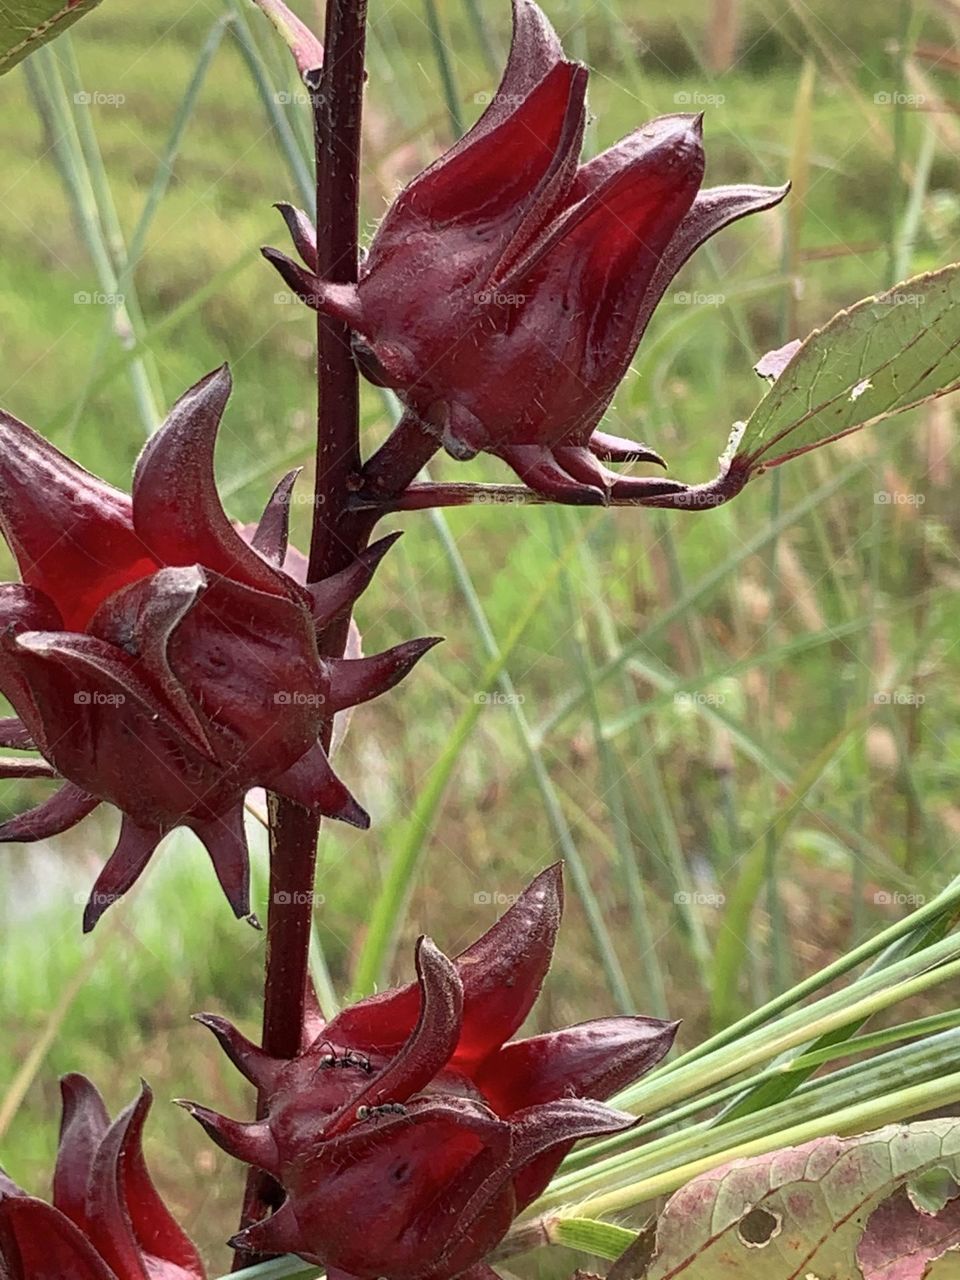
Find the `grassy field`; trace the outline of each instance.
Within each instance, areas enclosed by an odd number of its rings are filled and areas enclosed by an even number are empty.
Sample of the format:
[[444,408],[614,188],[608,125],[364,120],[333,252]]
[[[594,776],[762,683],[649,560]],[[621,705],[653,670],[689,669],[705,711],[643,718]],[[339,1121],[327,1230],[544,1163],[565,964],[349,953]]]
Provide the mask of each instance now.
[[[358,613],[371,650],[417,634],[442,632],[448,640],[397,693],[356,714],[340,768],[375,818],[371,834],[329,829],[321,850],[318,965],[339,994],[410,972],[410,942],[423,929],[454,950],[488,925],[533,872],[562,855],[570,865],[566,942],[538,1013],[538,1027],[621,1008],[683,1016],[685,1046],[929,896],[957,869],[960,611],[954,407],[945,401],[763,478],[729,507],[702,515],[483,507],[396,520],[407,531]],[[107,1],[68,38],[0,82],[0,403],[121,486],[151,424],[188,383],[227,358],[237,382],[217,460],[231,513],[251,520],[282,470],[310,459],[312,323],[257,254],[261,243],[284,243],[273,200],[305,201],[307,110],[269,31],[249,4]],[[709,181],[795,181],[785,208],[723,233],[668,292],[609,416],[609,429],[654,443],[682,479],[709,479],[733,421],[746,417],[762,390],[751,366],[761,354],[866,294],[959,257],[957,62],[948,6],[746,0],[741,4],[619,0],[598,7],[569,0],[546,6],[571,51],[593,67],[588,148],[601,149],[653,114],[704,107]],[[264,939],[229,919],[205,862],[186,838],[174,837],[132,901],[83,941],[77,903],[110,846],[111,819],[93,819],[51,848],[5,849],[0,856],[0,953],[4,1033],[0,1040],[0,1164],[27,1187],[44,1189],[55,1142],[56,1075],[70,1068],[91,1073],[116,1107],[147,1077],[159,1096],[149,1155],[186,1226],[211,1251],[233,1230],[239,1175],[167,1101],[193,1095],[242,1114],[250,1102],[186,1012],[208,1007],[255,1028]],[[451,141],[454,117],[468,124],[495,83],[508,38],[508,5],[482,5],[482,31],[460,0],[437,0],[448,103],[426,5],[373,0],[363,209],[368,232],[400,183]],[[412,872],[408,909],[373,966],[366,922],[389,871],[405,858]],[[497,462],[436,462],[434,475],[501,479]],[[388,410],[372,391],[363,405],[369,444],[383,438]],[[3,814],[26,807],[44,784],[3,785]],[[205,73],[185,111],[180,108],[202,56]],[[264,840],[251,819],[262,895]],[[502,651],[499,686],[488,665]]]

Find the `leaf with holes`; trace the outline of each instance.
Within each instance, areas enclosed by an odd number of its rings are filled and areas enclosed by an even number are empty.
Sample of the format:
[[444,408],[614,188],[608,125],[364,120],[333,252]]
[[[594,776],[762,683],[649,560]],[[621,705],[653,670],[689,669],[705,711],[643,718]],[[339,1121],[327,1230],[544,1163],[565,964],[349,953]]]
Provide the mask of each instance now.
[[35,50],[61,33],[98,4],[101,0],[3,0],[0,4],[0,74],[7,72]]
[[839,313],[792,350],[792,344],[766,356],[757,366],[760,373],[776,380],[749,420],[736,450],[737,468],[753,474],[960,387],[960,263],[905,281],[880,296],[867,298]]
[[960,1202],[956,1183],[950,1178],[950,1193],[937,1205],[926,1205],[908,1188],[902,1188],[877,1208],[870,1218],[857,1250],[857,1260],[865,1280],[927,1280],[937,1274],[933,1268],[939,1259],[943,1259],[943,1278],[960,1274]]
[[[637,1280],[795,1280],[813,1275],[828,1280],[940,1280],[937,1258],[956,1268],[959,1256],[948,1253],[960,1240],[960,1207],[955,1180],[960,1172],[960,1117],[895,1126],[849,1139],[830,1137],[751,1159],[740,1159],[700,1176],[672,1197],[657,1224],[656,1249],[645,1270],[636,1270]],[[948,1269],[942,1277],[958,1274]]]

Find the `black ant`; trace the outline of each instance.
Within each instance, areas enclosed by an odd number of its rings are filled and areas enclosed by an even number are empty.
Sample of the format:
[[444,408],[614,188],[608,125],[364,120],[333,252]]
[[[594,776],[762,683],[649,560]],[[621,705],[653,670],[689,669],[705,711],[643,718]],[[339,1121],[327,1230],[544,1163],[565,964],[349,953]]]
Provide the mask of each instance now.
[[361,1105],[357,1108],[356,1117],[360,1121],[392,1115],[407,1115],[407,1109],[403,1104],[395,1102],[388,1102],[383,1104],[372,1106]]
[[351,1050],[346,1050],[342,1056],[338,1056],[334,1047],[329,1041],[324,1041],[320,1047],[329,1050],[321,1056],[317,1070],[325,1070],[335,1068],[353,1067],[362,1071],[366,1074],[374,1073],[374,1068],[366,1056]]

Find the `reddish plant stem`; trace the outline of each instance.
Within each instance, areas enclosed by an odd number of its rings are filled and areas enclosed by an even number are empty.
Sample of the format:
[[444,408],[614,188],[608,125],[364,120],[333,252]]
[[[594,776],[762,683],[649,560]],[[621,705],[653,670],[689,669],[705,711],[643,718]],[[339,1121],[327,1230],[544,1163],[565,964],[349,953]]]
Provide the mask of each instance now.
[[403,414],[396,426],[380,448],[372,455],[363,468],[363,495],[373,499],[370,507],[355,500],[352,504],[356,510],[376,511],[377,518],[391,508],[389,503],[413,481],[420,470],[440,448],[437,436],[427,431],[410,411]]
[[[305,76],[313,92],[316,155],[318,272],[321,278],[339,283],[356,282],[358,264],[359,179],[366,14],[366,0],[328,0],[325,29],[325,62],[316,84],[312,72]],[[359,509],[352,499],[363,483],[359,438],[359,387],[348,328],[336,320],[317,314],[317,439],[315,496],[308,579],[316,582],[348,566],[365,546],[374,527],[386,509]],[[319,820],[292,802],[270,796],[270,882],[262,1045],[273,1057],[292,1058],[300,1051],[307,985]],[[373,458],[367,482],[387,501],[406,488],[437,448],[437,441],[406,423]],[[241,1226],[260,1220],[279,1204],[280,1190],[269,1176],[252,1169],[247,1183]],[[347,616],[318,635],[320,654],[339,658],[344,652],[351,623]],[[260,1260],[253,1255],[237,1252],[234,1270]],[[327,723],[321,736],[329,749],[333,723]],[[258,1114],[263,1115],[266,1099],[258,1098]]]
[[[317,197],[318,272],[323,278],[347,284],[357,279],[360,144],[364,64],[366,0],[328,0],[325,37],[325,62],[314,90]],[[299,1051],[308,969],[308,956],[318,823],[295,804],[276,801],[271,846],[271,896],[264,1015],[263,1047],[276,1057],[292,1057]],[[351,353],[349,332],[342,323],[317,314],[317,375],[318,389],[316,481],[308,579],[315,582],[347,566],[362,548],[346,510],[360,470],[358,374]],[[343,653],[349,624],[344,620],[319,636],[320,653],[339,658]],[[324,736],[328,746],[331,726],[326,724]]]
[[[318,272],[323,278],[344,283],[356,281],[358,249],[359,159],[364,72],[365,0],[327,0],[325,60],[314,94],[317,184]],[[362,548],[356,521],[345,516],[360,471],[358,374],[351,353],[349,332],[342,323],[318,314],[317,335],[318,408],[315,500],[308,578],[315,582],[347,566]],[[263,1047],[274,1056],[293,1057],[299,1049],[308,969],[307,965],[318,824],[297,806],[278,800],[272,845],[272,900],[270,905]],[[344,620],[319,636],[321,654],[338,657],[343,654],[349,624]],[[278,894],[288,899],[274,912]],[[324,736],[329,740],[331,725],[326,725]]]
[[[454,483],[413,483],[393,494],[377,492],[367,485],[352,498],[352,505],[357,512],[375,512],[380,516],[388,513],[473,505],[557,505],[558,499],[545,496],[522,485],[514,484]],[[622,496],[613,490],[604,504],[599,497],[586,493],[576,505],[640,506],[695,511],[722,505],[737,495],[748,481],[760,472],[751,472],[745,459],[735,458],[727,471],[710,482],[697,485],[686,485],[672,492],[658,492],[652,487],[649,494]]]
[[[324,279],[348,283],[357,279],[360,150],[367,0],[327,0],[324,68],[304,76],[313,94],[316,159],[318,272]],[[270,883],[262,1045],[274,1057],[290,1058],[300,1050],[307,982],[319,821],[304,809],[278,797],[270,797]],[[351,354],[349,330],[337,321],[318,315],[317,342],[318,407],[315,499],[308,579],[319,580],[348,565],[362,548],[372,519],[348,515],[349,498],[358,485],[360,468],[358,374]],[[242,1226],[258,1220],[277,1205],[277,1186],[267,1175],[251,1170],[243,1207]],[[320,652],[330,657],[343,654],[350,620],[334,624],[318,637]],[[234,1269],[255,1260],[238,1252]],[[327,724],[322,737],[328,748],[332,726]],[[259,1098],[258,1111],[263,1113],[265,1099]]]

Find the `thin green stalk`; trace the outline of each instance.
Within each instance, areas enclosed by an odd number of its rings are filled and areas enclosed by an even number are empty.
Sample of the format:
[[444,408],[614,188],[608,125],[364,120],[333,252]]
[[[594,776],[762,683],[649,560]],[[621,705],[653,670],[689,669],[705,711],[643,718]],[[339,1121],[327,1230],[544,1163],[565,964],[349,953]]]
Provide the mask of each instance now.
[[896,1091],[935,1081],[956,1065],[960,1032],[950,1031],[918,1044],[898,1048],[817,1082],[817,1086],[762,1111],[713,1127],[708,1120],[664,1136],[637,1149],[618,1154],[556,1179],[541,1200],[543,1205],[558,1204],[608,1189],[619,1183],[655,1176],[685,1163],[692,1155],[717,1155],[748,1142],[776,1134],[787,1127],[830,1116],[866,1098],[877,1099]]
[[[593,892],[586,867],[566,820],[550,776],[509,674],[504,669],[497,681],[499,689],[505,696],[507,710],[514,721],[558,847],[567,864],[570,876],[580,899],[612,996],[622,1012],[632,1012],[630,993],[601,909]],[[499,659],[500,647],[490,627],[486,614],[444,515],[439,511],[430,511],[430,517],[488,657],[492,662]]]
[[[793,1006],[891,948],[899,946],[909,948],[911,938],[923,938],[942,921],[952,918],[960,909],[960,876],[958,876],[932,901],[858,946],[776,998],[662,1067],[657,1074],[671,1074],[698,1062],[739,1041],[756,1029],[764,1026]],[[864,982],[874,975],[863,975],[859,981]]]
[[[174,330],[197,312],[207,300],[221,294],[225,284],[260,258],[259,240],[248,246],[238,258],[209,278],[197,289],[155,323],[140,339],[110,362],[85,390],[87,397],[94,396],[110,385],[115,377],[136,362],[142,354],[157,344],[158,339]],[[61,427],[71,419],[73,402],[72,397],[70,402],[56,411],[51,418],[51,428]],[[273,474],[276,468],[272,461],[269,465],[269,474]]]
[[302,1259],[287,1255],[250,1267],[244,1268],[219,1278],[219,1280],[317,1280],[325,1274],[323,1268],[305,1266]]
[[[130,278],[123,280],[123,269],[128,259],[126,244],[91,114],[88,108],[81,106],[72,113],[100,224],[104,231],[105,245],[116,277],[115,292],[121,296],[130,322],[130,334],[119,330],[120,339],[128,345],[144,332],[145,321],[134,281]],[[82,100],[83,82],[69,31],[57,43],[57,54],[69,97],[76,104]],[[163,401],[162,387],[153,353],[147,353],[143,361],[149,396],[154,410],[154,424],[159,422],[159,406]]]
[[735,1159],[745,1159],[831,1135],[845,1136],[866,1131],[919,1114],[934,1107],[946,1106],[960,1100],[960,1072],[850,1106],[804,1123],[784,1128],[760,1138],[740,1144],[615,1190],[591,1197],[571,1207],[563,1216],[580,1217],[597,1217],[647,1203],[659,1197],[671,1194],[703,1173]]
[[[813,1053],[789,1056],[756,1075],[751,1084],[757,1089],[768,1083],[773,1084],[796,1071],[813,1071],[828,1063],[902,1043],[913,1038],[960,1027],[960,1009],[943,1015],[936,1015],[875,1033],[843,1041]],[[629,1145],[637,1145],[652,1135],[675,1129],[693,1117],[708,1112],[743,1093],[743,1082],[739,1080],[659,1114],[629,1131]],[[554,1181],[546,1194],[559,1193],[574,1183],[565,1181],[565,1176],[584,1169],[589,1176],[607,1167],[599,1157],[608,1151],[617,1151],[628,1145],[626,1141],[595,1144],[577,1150],[563,1162],[559,1179]],[[815,1090],[832,1090],[846,1078],[856,1078],[856,1092],[860,1095],[862,1082],[859,1073],[863,1064],[859,1063],[805,1083],[796,1091],[799,1097]],[[910,1049],[925,1050],[929,1045],[911,1045]],[[697,1127],[705,1130],[712,1126],[712,1121]]]
[[[716,1072],[708,1060],[702,1071],[669,1095],[652,1087],[637,1107],[637,1098],[622,1096],[616,1100],[646,1111],[659,1111],[663,1114],[632,1132],[591,1144],[567,1159],[564,1169],[581,1171],[563,1176],[550,1187],[548,1196],[562,1198],[572,1179],[596,1178],[598,1171],[646,1157],[633,1149],[644,1135],[662,1130],[741,1093],[745,1083],[738,1077],[752,1066],[764,1061],[770,1063],[753,1081],[756,1093],[763,1093],[764,1085],[776,1085],[778,1075],[808,1077],[813,1068],[805,1068],[802,1048],[798,1057],[796,1048],[805,1044],[810,1036],[823,1042],[832,1030],[841,1030],[853,1018],[867,1018],[953,976],[958,967],[955,960],[927,973],[906,977],[889,996],[884,995],[883,983],[875,983],[866,998],[853,998],[845,993],[804,1010],[799,1028],[795,1018],[787,1029],[786,1020],[773,1029],[775,1033],[788,1032],[772,1050],[768,1044],[744,1042],[740,1063],[727,1058]],[[817,1082],[801,1085],[793,1099],[775,1091],[761,1110],[741,1111],[731,1108],[702,1127],[710,1132],[746,1121],[753,1115],[770,1116],[774,1105],[782,1105],[813,1092],[845,1087],[846,1079],[854,1075],[854,1096],[859,1097],[864,1093],[863,1073],[872,1069],[869,1063],[853,1066]],[[736,1088],[712,1089],[712,1085],[737,1076]],[[601,1158],[627,1147],[632,1149],[630,1155],[604,1160]],[[922,1054],[930,1045],[927,1041],[915,1051]],[[643,1084],[626,1093],[644,1093]]]
[[[660,636],[689,611],[698,607],[748,559],[759,553],[785,530],[793,526],[861,473],[867,465],[866,460],[857,460],[834,474],[794,506],[785,511],[777,520],[741,544],[738,550],[722,561],[689,588],[687,592],[659,614],[640,634],[623,647],[616,658],[606,663],[597,673],[598,681],[604,681],[620,672],[629,661],[647,652],[654,638]],[[535,735],[538,742],[543,741],[568,715],[582,707],[586,697],[581,691],[562,698],[552,712],[536,728]]]
[[619,1093],[614,1103],[648,1112],[671,1104],[750,1069],[833,1030],[866,1018],[946,979],[960,966],[960,937],[952,935],[920,953],[858,980],[851,986],[783,1016],[774,1025],[761,1028],[680,1067],[675,1064],[673,1070],[653,1073],[641,1082]]
[[228,0],[233,20],[232,30],[241,53],[255,84],[268,118],[276,133],[278,141],[298,189],[299,201],[312,217],[316,214],[316,197],[309,159],[299,142],[279,102],[280,92],[259,50],[248,23],[240,0]]
[[[117,263],[119,274],[117,284],[118,292],[124,295],[133,288],[134,274],[139,263],[150,227],[168,187],[186,128],[193,115],[199,95],[214,57],[219,48],[226,28],[233,19],[226,15],[213,24],[203,45],[192,75],[177,109],[172,128],[160,159],[124,257]],[[85,383],[77,399],[73,416],[74,424],[79,420],[89,400],[109,346],[112,325],[108,322],[102,328],[88,371]],[[139,340],[149,351],[141,328]]]
[[430,35],[433,51],[440,75],[445,104],[451,128],[455,139],[459,139],[465,131],[461,110],[461,99],[451,58],[449,45],[444,36],[436,0],[424,0],[426,22]]
[[[482,697],[474,695],[447,736],[443,752],[430,771],[418,793],[409,817],[390,844],[389,865],[385,880],[368,919],[365,941],[355,970],[354,987],[359,994],[368,994],[386,976],[393,954],[397,932],[422,857],[452,775],[484,709]],[[541,579],[539,588],[529,599],[525,610],[517,619],[503,643],[490,657],[479,679],[481,694],[499,682],[514,651],[553,588],[565,562],[575,551],[575,542],[571,542]]]
[[464,5],[469,20],[474,30],[481,53],[487,72],[494,77],[499,77],[501,70],[501,58],[493,38],[484,12],[480,5],[479,0],[464,0]]
[[[599,759],[605,799],[612,820],[617,858],[636,941],[636,951],[645,976],[644,1008],[662,1019],[669,1016],[666,990],[647,904],[647,891],[641,874],[628,814],[625,781],[628,775],[618,752],[604,737],[600,707],[594,681],[595,667],[586,628],[578,611],[569,574],[564,574],[564,599],[582,660],[578,664],[584,686],[588,693],[588,706],[596,751]],[[590,557],[588,540],[580,539],[580,557]],[[599,601],[598,606],[610,627],[613,623],[604,602]],[[571,522],[570,513],[565,513],[568,528]]]
[[[43,46],[24,65],[27,82],[38,112],[47,125],[55,158],[66,187],[74,214],[92,260],[100,289],[112,310],[118,336],[128,345],[127,335],[136,340],[131,318],[117,287],[118,281],[107,245],[95,194],[58,64],[50,49]],[[146,353],[131,358],[129,369],[134,398],[145,432],[151,432],[159,417],[145,362],[147,357]]]

